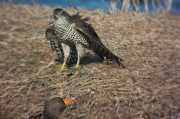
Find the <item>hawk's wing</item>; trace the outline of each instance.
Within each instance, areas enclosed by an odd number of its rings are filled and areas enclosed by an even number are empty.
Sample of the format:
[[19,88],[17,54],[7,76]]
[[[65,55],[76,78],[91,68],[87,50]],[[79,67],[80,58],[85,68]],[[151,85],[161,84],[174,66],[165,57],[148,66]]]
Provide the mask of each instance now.
[[[49,39],[52,50],[56,50],[56,52],[60,61],[63,62],[64,62],[64,52],[61,42],[59,42],[59,41],[55,35],[54,32],[53,27],[53,23],[52,21],[49,25],[49,26],[46,30],[46,37],[48,41]],[[73,64],[77,63],[77,51],[75,46],[71,46],[70,49],[71,49],[70,53],[69,58],[67,61],[68,66],[69,64]]]
[[122,65],[125,68],[123,64],[119,61],[121,61],[123,60],[119,58],[106,48],[102,43],[96,32],[95,32],[93,28],[90,24],[86,23],[86,21],[90,20],[87,18],[81,19],[81,15],[80,17],[78,13],[76,15],[72,16],[71,17],[71,23],[75,23],[75,27],[78,32],[86,39],[89,44],[90,47],[99,57],[104,59],[105,56],[107,58],[105,59],[110,59],[115,61],[118,65]]
[[95,38],[96,38],[97,41],[101,43],[101,41],[99,37],[91,25],[91,24],[86,23],[87,20],[88,22],[90,18],[88,18],[88,17],[83,19],[80,17],[83,17],[79,15],[79,13],[78,11],[75,15],[71,16],[71,23],[75,23],[76,28],[80,29],[80,30],[89,35]]
[[90,49],[92,49],[96,54],[100,54],[102,56],[107,58],[105,59],[110,59],[114,61],[119,65],[122,65],[123,69],[124,68],[126,67],[121,63],[122,59],[119,58],[115,55],[103,45],[103,44],[96,40],[92,37],[78,29],[76,29],[87,41],[89,44]]
[[[79,15],[79,13],[78,11],[75,15],[71,16],[70,21],[71,23],[75,23],[76,30],[77,29],[81,31],[85,34],[89,36],[91,36],[91,38],[95,40],[100,44],[104,46],[101,41],[99,37],[92,26],[90,26],[92,25],[85,22],[87,21],[91,18],[86,18],[82,19],[81,17],[83,17]],[[104,57],[100,54],[97,52],[96,53],[103,61],[104,59]]]

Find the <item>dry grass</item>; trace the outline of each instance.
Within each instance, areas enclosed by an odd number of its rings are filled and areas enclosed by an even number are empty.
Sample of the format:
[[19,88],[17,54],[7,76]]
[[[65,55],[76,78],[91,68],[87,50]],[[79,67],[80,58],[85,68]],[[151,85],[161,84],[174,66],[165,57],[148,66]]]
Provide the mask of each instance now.
[[[124,12],[128,12],[132,11],[132,7],[131,4],[135,7],[136,11],[135,9],[136,12],[140,12],[140,2],[143,3],[144,3],[144,7],[145,7],[144,11],[147,13],[149,13],[149,6],[148,6],[150,3],[148,3],[148,0],[122,0],[123,4],[122,3],[121,9],[121,11],[117,4],[121,2],[121,0],[111,0],[110,5],[106,4],[107,3],[103,0],[101,0],[103,4],[107,6],[110,13],[115,13],[120,11]],[[172,5],[173,0],[163,0],[165,1],[159,0],[151,0],[151,6],[152,4],[153,10],[153,12],[159,12],[157,13],[162,12],[170,12]],[[18,0],[3,0],[0,2],[4,3],[17,4],[18,2]],[[36,5],[36,1],[35,0],[31,0],[32,4],[35,5]]]
[[[153,8],[153,11],[151,12],[163,13],[161,12],[168,13],[169,13],[171,9],[172,5],[172,1],[174,0],[167,0],[161,1],[163,0],[159,1],[161,0],[151,0],[151,3],[148,3],[148,0],[122,0],[123,3],[121,7],[121,11],[124,12],[129,12],[131,11],[132,13],[132,8],[131,4],[135,7],[136,11],[135,9],[136,12],[140,12],[140,2],[144,4],[144,10],[148,15],[149,11],[149,5],[151,4]],[[119,4],[120,0],[111,0],[111,2],[109,8],[109,12],[112,13],[117,13],[115,12],[120,11],[118,7],[118,2]],[[100,0],[104,3],[105,3],[104,0]]]
[[[51,19],[53,8],[45,7],[22,5],[16,5],[0,4],[0,54],[0,86],[1,90],[0,95],[1,107],[1,118],[28,118],[29,115],[34,115],[42,111],[44,101],[56,95],[60,95],[61,97],[72,96],[76,97],[76,101],[63,113],[62,118],[83,119],[109,119],[150,118],[177,117],[180,112],[180,62],[180,16],[175,16],[164,14],[155,15],[135,14],[120,13],[114,14],[109,14],[105,12],[97,10],[93,11],[83,10],[79,10],[82,15],[91,17],[90,22],[93,26],[106,46],[119,57],[123,58],[126,69],[124,69],[111,62],[97,63],[94,55],[88,51],[87,55],[82,62],[83,68],[77,71],[71,70],[64,72],[59,72],[60,63],[53,61],[57,58],[56,53],[51,50],[49,43],[45,37],[45,30]],[[66,9],[71,15],[78,10],[71,9]]]

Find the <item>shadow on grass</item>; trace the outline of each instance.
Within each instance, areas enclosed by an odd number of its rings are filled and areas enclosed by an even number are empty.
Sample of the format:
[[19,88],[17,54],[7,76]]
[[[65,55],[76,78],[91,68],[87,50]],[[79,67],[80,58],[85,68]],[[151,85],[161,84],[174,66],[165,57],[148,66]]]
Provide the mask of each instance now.
[[[86,52],[82,58],[80,62],[81,65],[85,65],[93,63],[101,63],[104,61],[97,56],[96,55],[89,52]],[[63,61],[60,59],[55,59],[55,61],[61,63],[62,65]],[[76,65],[74,64],[70,64],[72,65],[68,65],[71,66]]]

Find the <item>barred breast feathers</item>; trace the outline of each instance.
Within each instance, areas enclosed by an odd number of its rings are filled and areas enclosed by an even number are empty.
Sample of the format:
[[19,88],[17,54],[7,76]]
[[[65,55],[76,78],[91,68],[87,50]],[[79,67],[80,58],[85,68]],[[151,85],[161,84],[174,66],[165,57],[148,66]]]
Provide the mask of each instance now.
[[[49,39],[52,50],[56,50],[56,52],[60,61],[63,62],[65,61],[63,61],[64,59],[64,52],[65,52],[62,47],[61,40],[62,39],[57,38],[57,37],[54,31],[54,22],[50,22],[50,23],[47,29],[46,30],[46,37],[48,41]],[[75,64],[77,61],[77,51],[75,45],[72,44],[70,48],[71,49],[69,58],[68,58],[67,62],[68,66],[70,64]]]

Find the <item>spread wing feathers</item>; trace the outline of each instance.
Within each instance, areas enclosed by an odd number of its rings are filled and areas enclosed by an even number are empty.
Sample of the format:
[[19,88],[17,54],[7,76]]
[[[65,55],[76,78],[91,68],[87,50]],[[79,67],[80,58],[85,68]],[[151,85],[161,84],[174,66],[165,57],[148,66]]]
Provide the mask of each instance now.
[[86,39],[89,44],[89,48],[93,50],[96,54],[100,54],[105,57],[107,58],[105,59],[110,59],[114,61],[119,65],[122,65],[123,69],[124,68],[126,67],[119,61],[121,61],[123,60],[119,58],[110,51],[101,43],[100,43],[96,40],[90,36],[81,31],[82,30],[77,29],[78,32]]
[[[83,17],[79,15],[79,13],[78,11],[75,15],[71,16],[70,17],[70,21],[71,23],[75,23],[75,25],[76,29],[80,30],[80,31],[89,36],[90,36],[100,44],[103,46],[104,46],[101,41],[99,37],[92,26],[91,25],[91,24],[86,23],[87,20],[88,22],[90,18],[88,17],[82,19],[81,17]],[[96,52],[97,55],[103,60],[104,60],[104,57],[98,52]]]
[[[58,41],[54,33],[54,30],[50,28],[49,27],[46,31],[46,37],[48,41],[49,39],[52,50],[56,50],[56,52],[60,61],[63,62],[64,60],[64,51],[62,47],[61,42],[58,42]],[[77,51],[75,46],[71,46],[70,48],[71,48],[69,59],[67,60],[67,64],[70,65],[70,64],[74,64],[76,63],[78,58],[77,57]]]
[[80,30],[86,34],[87,34],[92,37],[96,38],[96,39],[100,44],[101,42],[101,41],[99,37],[91,25],[91,24],[86,23],[86,21],[89,21],[90,19],[91,18],[87,17],[83,19],[80,17],[83,17],[79,15],[79,12],[76,13],[76,14],[70,17],[71,20],[70,21],[71,23],[75,23],[76,28]]
[[52,50],[55,50],[56,48],[56,44],[54,40],[55,39],[50,39],[50,41],[49,39]]

